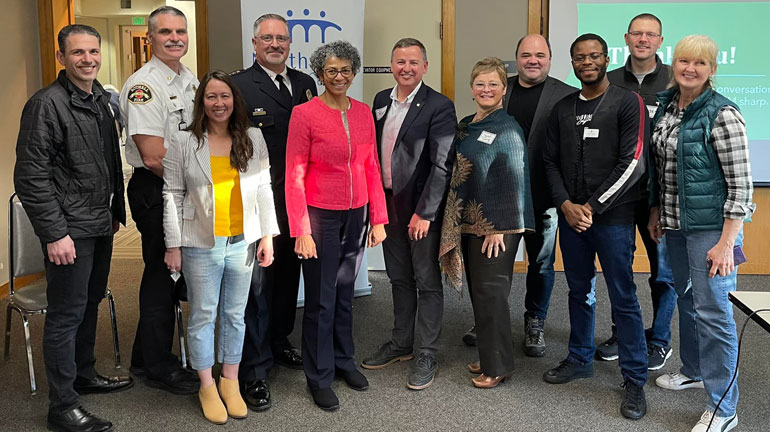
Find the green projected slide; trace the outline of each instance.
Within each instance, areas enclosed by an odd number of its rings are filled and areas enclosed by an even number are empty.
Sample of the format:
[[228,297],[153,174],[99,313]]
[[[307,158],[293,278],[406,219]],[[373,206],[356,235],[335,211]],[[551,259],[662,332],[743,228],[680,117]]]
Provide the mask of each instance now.
[[[717,73],[715,83],[717,90],[737,104],[746,120],[753,160],[758,154],[767,152],[767,142],[758,149],[760,141],[770,141],[770,56],[767,51],[770,44],[770,2],[721,2],[685,3],[660,3],[604,4],[578,3],[578,34],[597,33],[608,42],[610,62],[609,71],[625,64],[628,51],[623,38],[630,18],[642,12],[650,12],[659,17],[663,24],[664,41],[658,53],[664,63],[671,64],[674,47],[682,37],[692,34],[704,34],[714,39],[719,48]],[[574,75],[570,74],[568,83],[580,87]]]

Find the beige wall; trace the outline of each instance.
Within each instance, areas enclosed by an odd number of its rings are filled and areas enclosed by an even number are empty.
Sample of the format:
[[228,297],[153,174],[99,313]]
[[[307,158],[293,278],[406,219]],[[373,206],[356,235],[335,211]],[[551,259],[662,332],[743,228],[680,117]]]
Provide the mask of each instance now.
[[[392,0],[388,1],[370,0],[366,2],[363,60],[364,66],[389,66],[392,47],[397,40],[403,37],[415,37],[425,44],[428,53],[429,67],[428,72],[424,77],[425,82],[440,92],[441,62],[441,41],[439,37],[439,25],[441,18],[441,0],[416,1],[412,0]],[[210,0],[208,14],[210,62],[212,68],[222,69],[227,71],[240,69],[242,65],[241,51],[242,47],[240,21],[240,0],[217,0],[216,3]],[[370,104],[378,91],[395,85],[392,74],[363,74],[355,79],[363,78],[364,92],[363,101]],[[408,9],[409,13],[400,14],[397,25],[393,24],[394,11]]]
[[12,60],[13,66],[0,68],[0,84],[3,96],[2,108],[0,114],[0,188],[0,197],[3,204],[0,208],[0,265],[0,284],[6,283],[8,279],[7,267],[8,263],[8,245],[7,241],[8,223],[7,201],[14,189],[12,179],[15,160],[15,147],[18,135],[20,115],[24,105],[29,97],[41,87],[41,71],[36,2],[28,0],[5,0],[3,4],[3,13],[5,18],[6,50],[6,58]]
[[[404,37],[413,37],[421,41],[426,47],[429,65],[428,72],[424,77],[424,82],[439,92],[441,88],[441,41],[439,37],[439,27],[441,19],[441,0],[418,1],[407,0],[375,1],[371,0],[366,2],[363,64],[367,66],[389,66],[391,50],[396,41]],[[371,104],[376,93],[385,88],[393,87],[395,83],[392,74],[364,74],[364,102]]]
[[75,11],[75,15],[90,16],[124,15],[137,16],[146,16],[157,7],[165,4],[164,0],[132,0],[132,6],[129,10],[120,8],[120,0],[74,0]]
[[464,117],[475,112],[476,106],[472,99],[469,82],[471,69],[477,61],[488,56],[496,56],[503,60],[515,60],[515,47],[518,39],[527,34],[528,14],[528,0],[485,0],[481,8],[477,0],[456,0],[455,87],[455,102],[458,118]]
[[[180,10],[186,15],[188,26],[189,41],[187,54],[182,59],[182,63],[190,69],[194,75],[198,76],[197,69],[197,46],[196,37],[195,8],[195,3],[191,1],[166,0],[166,5],[175,7]],[[217,1],[209,1],[209,8],[217,7]]]

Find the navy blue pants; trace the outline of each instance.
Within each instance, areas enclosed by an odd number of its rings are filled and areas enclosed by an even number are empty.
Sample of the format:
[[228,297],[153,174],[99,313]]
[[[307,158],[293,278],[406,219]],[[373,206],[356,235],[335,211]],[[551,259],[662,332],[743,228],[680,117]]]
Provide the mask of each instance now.
[[352,327],[352,302],[355,283],[365,248],[367,220],[367,206],[348,210],[327,210],[308,206],[312,237],[315,243],[318,258],[302,261],[305,295],[305,303],[302,330],[302,346],[303,364],[308,386],[312,389],[330,388],[335,375],[335,369],[350,370],[355,369]]

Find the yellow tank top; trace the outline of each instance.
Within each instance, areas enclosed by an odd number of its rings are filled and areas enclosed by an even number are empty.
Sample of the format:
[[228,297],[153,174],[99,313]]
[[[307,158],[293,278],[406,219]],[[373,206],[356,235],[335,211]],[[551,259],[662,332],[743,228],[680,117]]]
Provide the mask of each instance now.
[[239,172],[231,166],[229,156],[211,156],[210,160],[212,180],[214,185],[215,217],[214,230],[215,236],[235,236],[243,233],[243,211]]

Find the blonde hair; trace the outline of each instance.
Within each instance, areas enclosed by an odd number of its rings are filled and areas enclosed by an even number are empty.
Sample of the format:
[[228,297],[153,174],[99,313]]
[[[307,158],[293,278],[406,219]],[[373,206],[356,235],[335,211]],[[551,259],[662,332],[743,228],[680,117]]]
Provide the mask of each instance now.
[[[703,60],[710,64],[713,69],[717,66],[717,62],[718,48],[716,43],[710,37],[703,35],[689,35],[680,40],[675,47],[672,60],[673,65],[679,58],[699,59]],[[705,85],[710,88],[713,87],[713,77],[709,77]],[[670,86],[675,86],[677,85],[672,74]]]
[[473,86],[473,82],[479,75],[483,73],[496,72],[499,76],[503,87],[507,86],[507,71],[504,63],[498,57],[487,57],[477,62],[474,66],[471,72],[470,85]]

